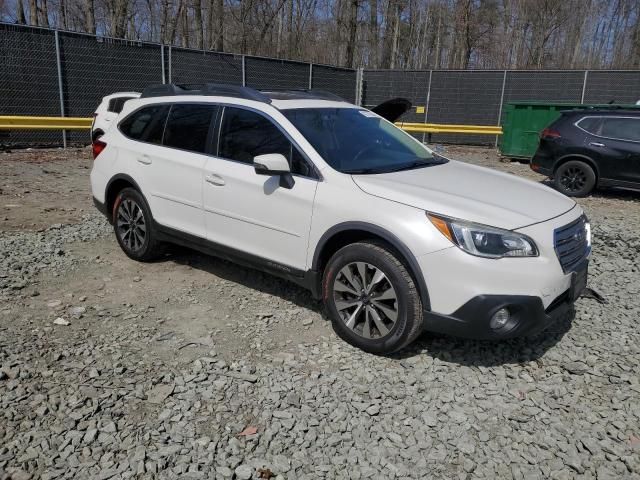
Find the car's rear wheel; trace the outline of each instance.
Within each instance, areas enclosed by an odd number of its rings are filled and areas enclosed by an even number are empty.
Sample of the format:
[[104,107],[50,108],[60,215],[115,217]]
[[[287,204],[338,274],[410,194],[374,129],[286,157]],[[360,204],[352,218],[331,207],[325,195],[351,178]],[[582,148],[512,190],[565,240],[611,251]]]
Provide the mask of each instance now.
[[328,262],[323,278],[323,298],[337,334],[347,342],[368,352],[379,354],[388,354],[403,348],[415,339],[421,331],[423,317],[421,300],[413,280],[406,267],[393,251],[384,243],[372,241],[364,241],[346,246],[336,252]]
[[117,195],[113,209],[113,222],[115,234],[118,242],[125,254],[134,260],[143,261],[149,261],[158,257],[162,252],[162,245],[157,239],[157,235],[153,227],[152,219],[149,208],[143,196],[136,190],[132,188],[125,188]]
[[595,186],[596,182],[596,176],[594,171],[587,163],[576,160],[571,160],[561,165],[556,171],[554,175],[554,184],[558,190],[568,196],[581,197],[589,194]]

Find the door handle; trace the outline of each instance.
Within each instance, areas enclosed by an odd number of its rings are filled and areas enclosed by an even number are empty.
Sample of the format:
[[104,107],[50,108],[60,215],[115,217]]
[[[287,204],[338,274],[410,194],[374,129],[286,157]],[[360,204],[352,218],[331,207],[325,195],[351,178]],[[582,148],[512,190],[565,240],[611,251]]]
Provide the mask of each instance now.
[[605,147],[605,144],[598,142],[590,142],[589,145],[595,147]]
[[137,161],[142,164],[147,165],[151,164],[152,162],[151,158],[147,155],[142,155],[137,157]]
[[216,174],[210,174],[205,176],[205,180],[206,182],[216,186],[223,186],[226,184],[225,183],[224,179],[220,176]]

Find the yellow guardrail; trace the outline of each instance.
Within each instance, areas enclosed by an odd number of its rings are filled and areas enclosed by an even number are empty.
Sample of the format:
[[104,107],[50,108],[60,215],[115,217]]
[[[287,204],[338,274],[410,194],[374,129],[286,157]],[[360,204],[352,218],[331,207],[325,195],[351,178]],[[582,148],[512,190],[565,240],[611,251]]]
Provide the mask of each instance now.
[[90,130],[93,118],[77,117],[58,117],[36,116],[0,116],[0,130]]
[[447,133],[470,134],[502,135],[502,127],[500,126],[463,125],[449,124],[412,123],[406,122],[397,122],[396,126],[408,132],[417,133]]
[[[0,116],[0,130],[87,130],[91,128],[92,122],[92,117],[58,117],[36,116]],[[408,132],[417,133],[447,133],[470,134],[501,135],[503,132],[500,126],[463,125],[449,124],[414,123],[404,122],[397,122],[396,125],[400,128]]]

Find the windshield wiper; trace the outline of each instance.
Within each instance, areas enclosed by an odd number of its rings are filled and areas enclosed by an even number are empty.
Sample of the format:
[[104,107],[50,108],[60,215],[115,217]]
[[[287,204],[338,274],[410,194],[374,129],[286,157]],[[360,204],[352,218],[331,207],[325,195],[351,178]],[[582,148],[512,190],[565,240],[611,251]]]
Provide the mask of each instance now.
[[378,169],[372,168],[364,168],[362,169],[352,169],[342,170],[342,173],[351,174],[369,174],[384,173]]
[[417,160],[384,170],[387,172],[394,172],[408,170],[430,166],[439,165],[447,161],[443,159],[436,159],[435,157],[430,159],[423,159]]

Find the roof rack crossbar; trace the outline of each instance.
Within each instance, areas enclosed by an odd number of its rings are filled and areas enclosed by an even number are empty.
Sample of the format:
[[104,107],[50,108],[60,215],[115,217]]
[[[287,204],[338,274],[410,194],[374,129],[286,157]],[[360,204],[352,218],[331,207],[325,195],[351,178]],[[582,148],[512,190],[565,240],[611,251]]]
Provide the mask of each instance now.
[[147,86],[141,94],[141,98],[182,95],[203,95],[220,96],[240,98],[266,103],[271,103],[271,99],[262,93],[254,89],[237,85],[220,83],[206,83],[202,84],[155,84]]

